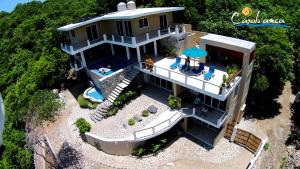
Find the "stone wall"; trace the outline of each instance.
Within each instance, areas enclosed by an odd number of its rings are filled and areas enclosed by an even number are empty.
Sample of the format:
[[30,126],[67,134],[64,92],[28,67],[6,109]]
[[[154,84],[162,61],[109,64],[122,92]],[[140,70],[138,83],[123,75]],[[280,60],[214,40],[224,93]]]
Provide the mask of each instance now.
[[97,86],[102,92],[103,96],[106,98],[107,98],[119,83],[124,79],[125,75],[125,71],[122,69],[120,69],[112,74],[103,78],[99,80],[99,86]]
[[97,149],[101,150],[106,153],[114,155],[123,155],[123,156],[132,154],[134,148],[144,143],[144,141],[137,141],[121,139],[108,139],[99,137],[91,133],[85,133],[86,138],[87,142],[97,148]]

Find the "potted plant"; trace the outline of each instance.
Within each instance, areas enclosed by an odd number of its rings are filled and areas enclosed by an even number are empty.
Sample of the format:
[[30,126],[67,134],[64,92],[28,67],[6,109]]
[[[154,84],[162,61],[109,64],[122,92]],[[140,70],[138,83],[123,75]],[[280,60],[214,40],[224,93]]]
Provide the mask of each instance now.
[[145,63],[146,69],[152,71],[153,69],[154,61],[150,58],[149,58],[145,60]]
[[175,48],[170,47],[166,49],[166,55],[167,57],[172,59],[176,57],[176,48]]
[[181,106],[181,100],[178,98],[172,95],[170,95],[167,100],[167,102],[168,106],[172,109],[180,108]]

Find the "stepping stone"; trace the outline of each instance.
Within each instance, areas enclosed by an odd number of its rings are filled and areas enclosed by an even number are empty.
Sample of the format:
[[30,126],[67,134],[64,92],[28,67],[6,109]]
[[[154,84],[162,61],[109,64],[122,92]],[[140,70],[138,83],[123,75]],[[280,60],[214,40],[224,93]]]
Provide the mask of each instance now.
[[125,123],[124,122],[123,126],[126,130],[128,127],[129,126]]
[[142,120],[142,119],[141,115],[137,114],[138,115],[134,115],[133,119],[138,122],[141,122]]
[[155,114],[157,111],[158,110],[157,107],[156,107],[153,105],[149,106],[147,109],[151,114]]

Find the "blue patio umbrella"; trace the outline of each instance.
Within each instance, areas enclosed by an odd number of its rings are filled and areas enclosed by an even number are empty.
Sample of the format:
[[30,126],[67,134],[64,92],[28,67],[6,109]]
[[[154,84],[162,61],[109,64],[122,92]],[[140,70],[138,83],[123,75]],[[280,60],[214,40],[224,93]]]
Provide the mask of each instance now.
[[[207,51],[204,50],[200,48],[194,47],[190,48],[189,48],[183,51],[183,54],[191,58],[197,59],[198,58],[206,57],[207,55]],[[194,67],[195,65],[195,60],[194,62]]]

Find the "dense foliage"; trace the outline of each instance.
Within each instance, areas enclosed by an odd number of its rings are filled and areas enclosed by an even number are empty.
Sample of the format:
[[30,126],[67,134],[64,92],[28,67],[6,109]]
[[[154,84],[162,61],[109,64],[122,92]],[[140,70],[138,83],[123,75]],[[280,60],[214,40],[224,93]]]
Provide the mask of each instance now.
[[[73,22],[88,16],[93,16],[116,10],[116,4],[120,1],[112,0],[47,0],[43,2],[33,2],[22,5],[18,5],[12,13],[0,12],[0,91],[4,96],[7,118],[4,134],[4,150],[0,157],[0,168],[32,168],[32,156],[30,150],[26,148],[25,124],[32,119],[25,118],[31,112],[43,112],[42,118],[47,118],[54,103],[42,102],[38,109],[33,106],[39,102],[37,98],[50,97],[46,92],[36,92],[40,90],[45,91],[60,85],[66,77],[68,56],[59,49],[60,43],[64,38],[56,29],[60,26]],[[284,1],[276,0],[267,0],[263,1],[257,0],[248,1],[238,0],[199,0],[195,1],[191,0],[137,0],[137,6],[182,6],[186,8],[182,17],[175,17],[177,22],[191,23],[195,29],[204,32],[209,32],[236,37],[253,41],[257,43],[256,57],[247,106],[254,109],[249,112],[260,114],[273,114],[280,108],[272,103],[285,81],[295,79],[293,85],[299,86],[300,64],[299,54],[300,36],[300,8],[299,1],[289,0]],[[235,28],[230,19],[233,12],[238,11],[245,5],[257,10],[261,10],[268,17],[283,18],[290,27],[286,29],[280,28],[257,28],[245,27]]]
[[76,126],[79,130],[79,132],[83,134],[90,131],[91,127],[90,123],[88,123],[84,118],[80,118],[76,120],[75,124]]

